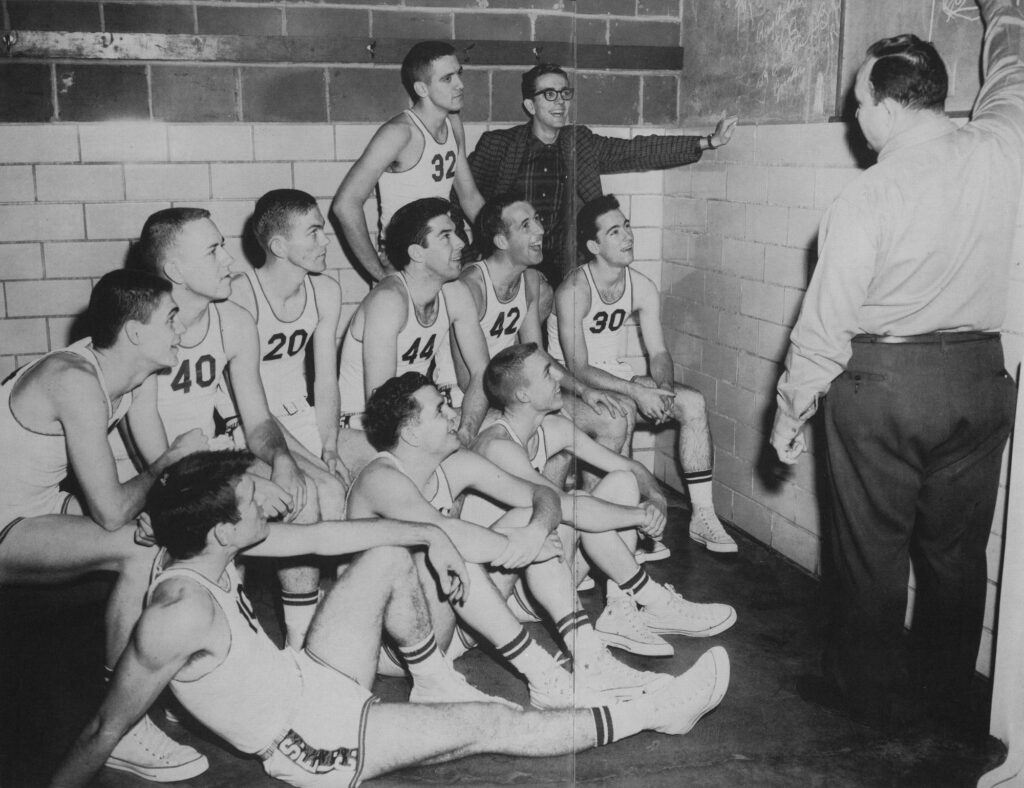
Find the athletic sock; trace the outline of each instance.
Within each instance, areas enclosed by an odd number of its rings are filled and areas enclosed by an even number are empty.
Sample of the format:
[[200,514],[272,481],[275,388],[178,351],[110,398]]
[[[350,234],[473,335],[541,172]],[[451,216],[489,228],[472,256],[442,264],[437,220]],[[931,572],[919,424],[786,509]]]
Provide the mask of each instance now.
[[596,746],[602,746],[629,737],[646,729],[646,725],[643,716],[647,709],[644,704],[626,702],[610,706],[596,707],[591,707],[596,735]]
[[320,593],[318,589],[310,592],[289,592],[281,591],[280,596],[286,633],[286,644],[297,650],[301,649],[320,600]]
[[405,646],[398,646],[398,652],[412,676],[414,681],[419,677],[424,677],[437,674],[441,672],[447,672],[450,668],[444,657],[443,653],[437,644],[434,633],[430,632],[422,641]]
[[584,610],[578,609],[556,622],[556,626],[559,636],[568,652],[574,656],[580,653],[590,653],[596,650],[603,650],[603,645],[597,635],[589,618]]
[[682,474],[686,484],[688,493],[693,507],[713,507],[712,488],[712,468],[704,470]]
[[497,647],[499,654],[504,658],[530,682],[538,680],[545,674],[554,669],[559,669],[558,663],[530,636],[524,628],[520,628],[519,634],[508,643]]
[[651,578],[644,567],[640,567],[635,575],[621,585],[622,590],[630,594],[635,601],[642,605],[647,605],[657,599],[659,595],[660,585]]

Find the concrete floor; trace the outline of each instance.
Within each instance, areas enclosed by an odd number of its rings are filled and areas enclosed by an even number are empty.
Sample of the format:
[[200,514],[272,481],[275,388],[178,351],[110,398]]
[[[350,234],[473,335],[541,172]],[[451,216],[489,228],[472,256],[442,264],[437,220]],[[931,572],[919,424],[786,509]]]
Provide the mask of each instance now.
[[[741,552],[736,556],[714,556],[686,538],[687,509],[684,501],[672,496],[668,542],[673,557],[649,566],[651,574],[697,601],[727,601],[738,610],[738,623],[729,631],[709,640],[674,637],[675,657],[651,660],[614,652],[634,667],[681,673],[710,645],[722,644],[732,661],[732,684],[721,706],[682,738],[647,733],[574,757],[535,759],[482,756],[443,765],[406,770],[368,783],[377,786],[555,786],[582,785],[655,788],[685,786],[971,786],[1006,756],[1002,744],[991,738],[966,741],[916,730],[889,737],[852,722],[837,713],[803,701],[795,690],[799,677],[816,672],[823,636],[818,583],[759,545],[737,534]],[[61,753],[87,719],[100,693],[102,584],[93,582],[59,590],[8,589],[0,597],[0,760],[0,787],[13,788],[41,785]],[[243,788],[281,785],[265,777],[256,762],[220,748],[208,732],[165,723],[159,712],[153,716],[178,739],[195,745],[210,757],[211,770],[187,784],[196,788]],[[525,704],[527,697],[523,680],[477,650],[457,663],[475,685]],[[126,788],[152,784],[106,769],[94,783],[105,788]],[[375,691],[386,700],[404,700],[409,689],[401,679],[381,679]],[[276,633],[267,587],[252,593],[266,628]],[[603,601],[596,591],[583,594],[585,605],[595,618]],[[535,623],[530,631],[549,646],[552,639]],[[979,686],[979,702],[987,709],[984,686]]]

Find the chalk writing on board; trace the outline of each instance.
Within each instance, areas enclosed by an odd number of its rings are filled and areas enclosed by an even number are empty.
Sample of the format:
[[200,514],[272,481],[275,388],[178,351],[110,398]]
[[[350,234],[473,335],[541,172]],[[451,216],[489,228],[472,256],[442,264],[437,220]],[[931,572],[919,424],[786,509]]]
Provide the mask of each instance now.
[[687,55],[683,75],[682,103],[686,117],[709,116],[726,111],[748,120],[815,120],[827,118],[834,108],[839,32],[839,0],[691,0],[684,5],[683,47]]

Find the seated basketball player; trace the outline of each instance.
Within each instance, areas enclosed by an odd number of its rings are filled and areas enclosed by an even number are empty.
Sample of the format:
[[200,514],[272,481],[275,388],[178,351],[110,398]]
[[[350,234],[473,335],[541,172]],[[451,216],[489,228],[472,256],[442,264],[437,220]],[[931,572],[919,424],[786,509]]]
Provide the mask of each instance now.
[[[428,622],[415,602],[420,586],[409,548],[424,550],[446,596],[458,602],[475,594],[458,554],[439,528],[389,521],[357,521],[299,528],[281,524],[269,525],[254,501],[247,458],[206,453],[172,466],[152,494],[149,509],[158,543],[167,548],[168,560],[151,584],[148,603],[101,708],[78,739],[52,781],[55,786],[84,786],[101,765],[116,740],[168,684],[183,706],[235,749],[261,758],[265,772],[292,785],[352,785],[401,768],[488,752],[522,756],[558,755],[604,745],[646,729],[671,734],[685,734],[723,699],[729,680],[729,658],[720,646],[707,651],[688,672],[666,682],[659,693],[587,710],[523,711],[492,703],[424,704],[378,703],[371,693],[382,627],[401,644],[431,637]],[[237,582],[233,561],[241,552],[265,556],[359,553],[319,607],[304,650],[277,649],[262,630]],[[445,662],[436,651],[430,659]]]

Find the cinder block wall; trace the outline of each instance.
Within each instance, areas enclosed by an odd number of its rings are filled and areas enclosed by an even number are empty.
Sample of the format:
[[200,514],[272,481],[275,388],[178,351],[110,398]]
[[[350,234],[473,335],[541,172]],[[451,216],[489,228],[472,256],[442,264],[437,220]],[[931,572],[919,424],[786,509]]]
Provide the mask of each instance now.
[[[848,128],[844,123],[740,126],[731,144],[692,166],[671,171],[665,177],[662,287],[665,330],[681,379],[704,392],[710,407],[716,466],[715,497],[717,510],[736,525],[814,574],[819,572],[819,534],[827,516],[822,474],[825,461],[814,453],[823,438],[816,419],[811,421],[810,452],[790,474],[780,474],[768,441],[774,409],[774,394],[788,342],[816,256],[818,224],[826,206],[859,170],[847,142]],[[1017,378],[1024,348],[1024,232],[1018,233],[1003,341],[1009,371]],[[1005,519],[1006,462],[989,548],[989,588],[985,633],[977,667],[987,675],[991,664],[992,627]],[[668,434],[658,438],[655,466],[658,477],[678,485]]]

